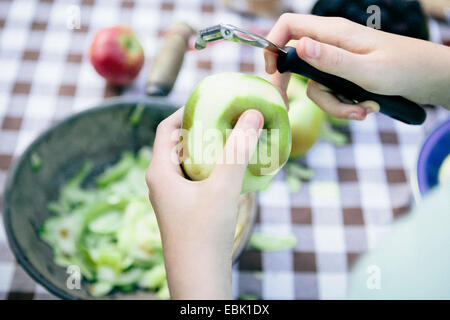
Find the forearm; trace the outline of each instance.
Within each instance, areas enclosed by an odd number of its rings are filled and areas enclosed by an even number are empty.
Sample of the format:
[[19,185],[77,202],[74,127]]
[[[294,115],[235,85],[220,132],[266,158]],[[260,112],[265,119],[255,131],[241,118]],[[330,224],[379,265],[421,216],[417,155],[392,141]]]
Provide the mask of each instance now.
[[440,57],[441,63],[441,67],[436,68],[435,82],[430,94],[430,104],[441,105],[450,111],[450,48],[446,47],[443,51]]
[[179,246],[179,250],[171,248],[164,251],[166,264],[167,277],[172,299],[189,299],[200,300],[232,299],[231,284],[232,271],[231,262],[231,257],[228,259],[224,259],[215,253],[208,253],[209,250],[201,247],[192,251],[184,246]]
[[376,49],[372,50],[368,55],[367,63],[374,66],[368,69],[373,71],[371,80],[369,81],[376,90],[383,94],[400,95],[421,104],[427,104],[440,105],[450,109],[450,47],[427,41],[371,30],[372,35],[376,44]]
[[420,67],[417,77],[410,80],[414,81],[416,86],[411,87],[418,92],[423,91],[423,99],[419,103],[440,105],[450,109],[450,48],[445,46],[429,42],[427,42],[418,53],[418,58],[416,62]]
[[450,7],[450,1],[448,0],[420,0],[421,3],[427,13],[441,19],[446,19],[446,11],[448,11]]
[[[183,212],[191,220],[199,221],[199,223],[189,226],[179,221],[171,223],[170,227],[163,221],[159,220],[168,284],[172,299],[217,300],[232,299],[231,283],[232,279],[232,259],[234,239],[234,231],[236,227],[237,209],[227,208],[227,205],[218,200],[214,201],[215,204],[225,208],[223,219],[219,219],[216,211],[210,209],[211,205],[209,202],[205,204],[200,203],[195,199],[192,204],[186,202],[184,209],[176,209]],[[215,220],[219,228],[211,227]],[[237,208],[237,203],[232,206]],[[236,214],[230,214],[235,210]]]

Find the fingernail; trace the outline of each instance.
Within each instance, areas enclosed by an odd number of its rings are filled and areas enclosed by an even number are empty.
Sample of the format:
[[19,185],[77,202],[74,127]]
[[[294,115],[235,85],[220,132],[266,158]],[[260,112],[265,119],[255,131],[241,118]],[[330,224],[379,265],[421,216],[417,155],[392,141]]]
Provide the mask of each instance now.
[[361,114],[356,113],[352,113],[349,115],[349,119],[352,120],[362,120],[365,118],[360,115]]
[[241,120],[240,119],[240,124],[243,129],[252,129],[257,130],[261,128],[263,124],[263,120],[259,112],[251,110],[245,112]]
[[367,114],[372,113],[379,112],[380,108],[379,104],[373,101],[366,101],[359,104],[365,109]]
[[305,52],[307,56],[311,58],[315,58],[319,57],[320,53],[320,47],[319,43],[313,40],[309,39],[307,39],[305,45]]

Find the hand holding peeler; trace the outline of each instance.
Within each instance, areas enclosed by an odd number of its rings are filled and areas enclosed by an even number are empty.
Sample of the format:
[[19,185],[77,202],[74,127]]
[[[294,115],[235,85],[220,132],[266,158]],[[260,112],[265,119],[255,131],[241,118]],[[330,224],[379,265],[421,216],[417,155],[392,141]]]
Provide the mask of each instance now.
[[393,96],[377,94],[367,91],[351,81],[321,71],[315,68],[300,58],[297,54],[295,48],[288,46],[281,48],[264,38],[247,31],[228,24],[220,24],[199,31],[197,39],[194,47],[199,50],[206,48],[208,42],[219,40],[227,40],[265,49],[278,54],[277,68],[280,73],[289,72],[298,74],[313,80],[331,89],[335,94],[343,97],[347,100],[361,102],[371,100],[377,102],[380,107],[380,112],[393,118],[408,124],[422,124],[425,120],[426,116],[426,112],[420,105],[400,96]]

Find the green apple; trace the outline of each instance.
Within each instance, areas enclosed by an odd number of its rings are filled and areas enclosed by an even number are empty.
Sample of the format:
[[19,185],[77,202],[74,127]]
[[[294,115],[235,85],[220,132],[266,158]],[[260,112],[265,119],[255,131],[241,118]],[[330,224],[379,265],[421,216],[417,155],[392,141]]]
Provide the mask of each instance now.
[[206,77],[199,83],[190,96],[185,106],[180,140],[182,148],[182,165],[187,176],[193,180],[203,180],[210,175],[222,151],[228,136],[241,114],[248,109],[255,109],[261,112],[264,117],[264,126],[255,152],[252,156],[245,173],[242,188],[242,193],[264,189],[287,160],[291,149],[291,136],[288,115],[282,96],[276,88],[269,82],[261,78],[244,74],[227,72]]
[[342,119],[336,118],[328,114],[326,114],[326,119],[331,125],[339,127],[343,127],[348,125],[350,121],[346,119]]
[[[305,85],[307,86],[308,79],[300,75],[296,74],[292,74],[289,86],[288,85],[287,93],[289,100],[296,100],[297,98],[304,99],[306,92]],[[331,125],[340,127],[341,126],[345,126],[349,124],[349,120],[336,118],[328,114],[325,114],[325,120],[329,122]]]
[[306,93],[306,89],[308,81],[308,79],[300,75],[293,73],[292,72],[290,79],[288,87],[286,91],[289,100],[294,100],[298,98],[303,98]]
[[439,170],[438,177],[438,181],[441,185],[442,184],[447,181],[450,181],[450,153],[444,160]]
[[319,139],[325,119],[325,114],[315,103],[308,98],[306,93],[307,87],[307,83],[303,78],[293,74],[289,82],[287,92],[289,103],[289,112],[288,114],[291,126],[292,138],[292,148],[290,157],[295,158],[304,155],[316,142]]

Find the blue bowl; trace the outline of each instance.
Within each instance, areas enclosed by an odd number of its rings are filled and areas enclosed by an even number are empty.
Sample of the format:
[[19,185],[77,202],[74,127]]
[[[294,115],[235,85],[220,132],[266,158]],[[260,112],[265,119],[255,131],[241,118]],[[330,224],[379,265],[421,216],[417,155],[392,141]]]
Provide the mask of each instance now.
[[440,125],[430,133],[423,144],[418,157],[416,171],[418,194],[415,199],[418,200],[432,188],[438,184],[438,176],[439,170],[444,160],[450,153],[450,119]]

